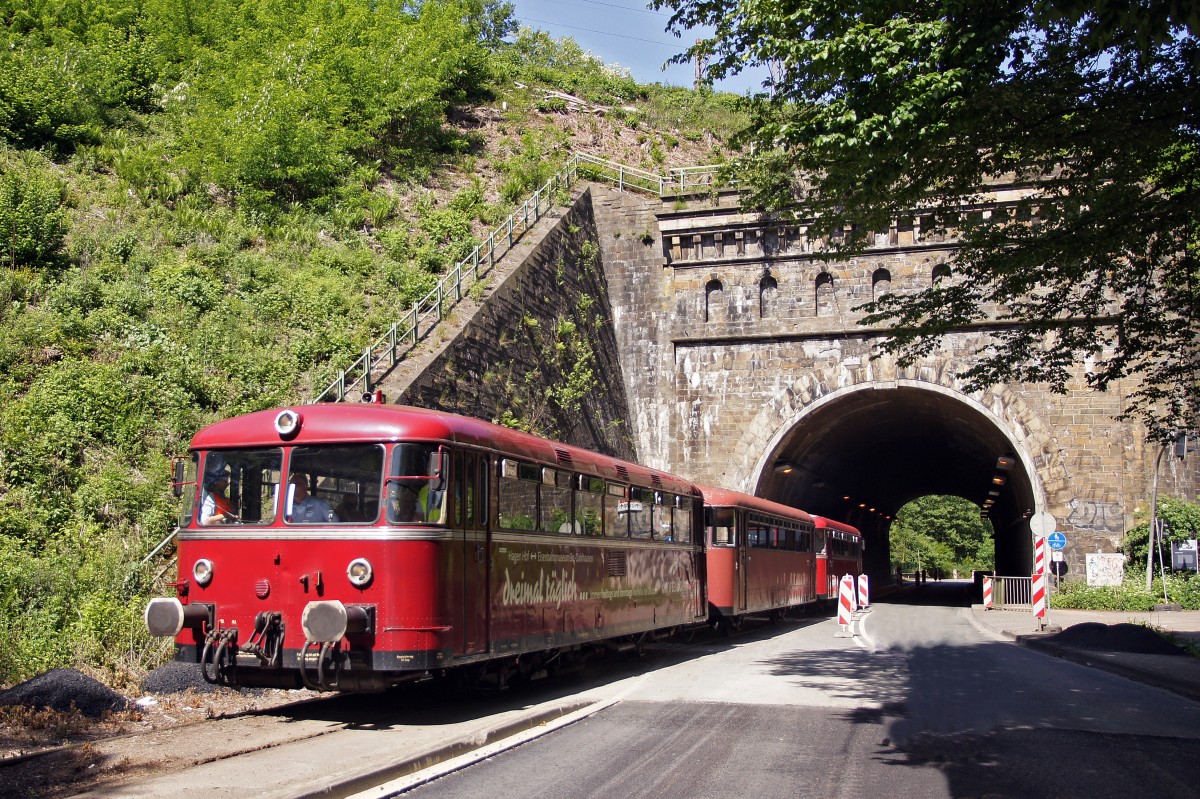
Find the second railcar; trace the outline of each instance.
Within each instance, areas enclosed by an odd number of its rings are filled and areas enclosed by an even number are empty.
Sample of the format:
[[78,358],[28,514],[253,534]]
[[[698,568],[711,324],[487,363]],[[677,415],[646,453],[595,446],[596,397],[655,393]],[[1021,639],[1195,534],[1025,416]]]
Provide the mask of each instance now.
[[707,577],[710,622],[725,630],[736,628],[746,616],[757,614],[781,615],[789,609],[816,601],[817,592],[813,517],[801,510],[740,492],[708,486],[700,486],[704,501]]

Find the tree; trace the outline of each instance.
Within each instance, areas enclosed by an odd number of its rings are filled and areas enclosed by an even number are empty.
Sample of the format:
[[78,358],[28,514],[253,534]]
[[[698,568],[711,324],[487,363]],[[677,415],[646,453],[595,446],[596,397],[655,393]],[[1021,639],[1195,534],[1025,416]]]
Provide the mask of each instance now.
[[[899,3],[886,0],[654,0],[655,7],[673,7],[672,29],[711,25],[716,31],[679,58],[705,57],[708,79],[719,79],[754,63],[773,66],[763,91],[748,100],[754,117],[740,140],[753,148],[733,165],[751,206],[769,212],[817,218],[817,234],[854,228],[841,243],[841,254],[863,247],[874,232],[919,209],[924,225],[961,230],[962,245],[952,265],[956,278],[914,292],[890,294],[869,305],[864,323],[893,325],[883,347],[908,365],[933,349],[943,334],[983,321],[994,333],[964,377],[973,389],[1011,380],[1043,382],[1063,392],[1077,364],[1085,363],[1087,383],[1101,391],[1128,377],[1139,381],[1125,412],[1141,418],[1154,436],[1165,439],[1172,428],[1196,428],[1200,406],[1200,305],[1196,238],[1200,156],[1200,6],[1180,1],[995,0],[986,4],[938,0]],[[960,212],[987,184],[1018,181],[1036,189],[1011,215],[963,222]]]
[[898,512],[890,531],[890,548],[893,564],[915,567],[938,568],[947,574],[957,569],[961,573],[977,570],[994,568],[994,542],[990,525],[980,519],[977,505],[959,497],[930,495],[909,502]]

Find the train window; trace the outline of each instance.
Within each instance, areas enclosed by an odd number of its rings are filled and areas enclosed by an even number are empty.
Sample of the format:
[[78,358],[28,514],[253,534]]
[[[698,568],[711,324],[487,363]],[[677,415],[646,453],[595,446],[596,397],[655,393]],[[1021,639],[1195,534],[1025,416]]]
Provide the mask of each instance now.
[[604,535],[603,523],[604,515],[603,505],[604,495],[604,481],[598,478],[579,475],[578,480],[578,489],[575,493],[575,507],[576,523],[580,525],[585,535],[595,536]]
[[490,485],[490,477],[488,455],[479,455],[476,472],[475,484],[478,500],[476,506],[475,517],[477,526],[481,529],[486,527],[489,509],[488,504]]
[[[501,528],[513,530],[535,530],[539,528],[538,499],[540,483],[539,469],[534,465],[505,460],[502,465],[502,476],[498,488],[498,523]],[[515,469],[509,468],[509,464],[515,464]],[[516,478],[510,476],[515,470]]]
[[215,451],[205,454],[200,491],[199,523],[205,525],[234,524],[270,524],[276,519],[282,458],[282,450],[278,448]]
[[692,543],[692,499],[683,497],[675,497],[675,506],[672,517],[673,540],[679,543]]
[[461,528],[463,522],[464,492],[464,463],[462,453],[454,452],[452,459],[452,464],[450,480],[450,515],[453,521],[453,527]]
[[672,496],[656,492],[654,496],[655,502],[653,507],[652,532],[655,539],[671,542],[675,541],[674,531],[672,527],[672,513],[674,502]]
[[[626,486],[608,484],[608,492],[604,498],[604,527],[605,535],[613,537],[629,537],[629,515],[628,510],[629,500],[623,498],[626,492]],[[613,490],[619,488],[619,493]]]
[[299,446],[292,449],[289,460],[289,473],[285,504],[285,521],[296,524],[361,523],[364,519],[359,510],[358,487],[362,487],[363,503],[377,501],[384,460],[384,448],[380,445],[348,445],[344,446]]
[[545,482],[546,478],[544,473],[541,490],[542,516],[545,529],[550,532],[582,534],[583,528],[574,518],[572,511],[572,491],[570,487],[569,474],[557,473],[552,469],[545,469],[544,472],[550,472],[550,482]]
[[199,453],[193,452],[189,458],[175,461],[183,466],[183,473],[175,477],[176,491],[181,491],[180,495],[183,500],[178,519],[178,527],[186,527],[190,522],[197,503],[197,497],[200,486],[196,476],[199,471]]
[[708,507],[704,509],[705,517],[705,525],[711,546],[733,546],[737,544],[736,529],[736,514],[733,508],[716,508]]
[[435,472],[441,460],[438,446],[406,443],[397,445],[394,449],[387,479],[386,501],[387,521],[393,524],[421,523],[442,524],[445,518],[445,479]]
[[655,503],[655,492],[645,488],[630,487],[630,500],[625,504],[624,512],[628,518],[630,535],[635,538],[649,539],[652,533],[653,517],[653,511]]

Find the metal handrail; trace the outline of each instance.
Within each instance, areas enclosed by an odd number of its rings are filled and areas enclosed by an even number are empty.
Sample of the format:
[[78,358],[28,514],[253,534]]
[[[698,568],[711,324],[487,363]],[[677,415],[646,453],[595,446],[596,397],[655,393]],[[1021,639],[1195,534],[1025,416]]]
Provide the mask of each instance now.
[[362,355],[347,368],[339,371],[338,377],[312,402],[343,401],[350,391],[360,386],[365,397],[373,391],[372,372],[378,367],[394,368],[445,317],[447,310],[460,302],[469,290],[494,268],[496,263],[552,208],[556,191],[570,188],[579,178],[581,166],[589,179],[610,181],[620,188],[644,191],[661,197],[701,189],[710,189],[717,184],[718,166],[673,168],[664,176],[583,153],[575,153],[561,170],[552,177],[440,280],[430,292],[414,303],[412,309],[365,349]]

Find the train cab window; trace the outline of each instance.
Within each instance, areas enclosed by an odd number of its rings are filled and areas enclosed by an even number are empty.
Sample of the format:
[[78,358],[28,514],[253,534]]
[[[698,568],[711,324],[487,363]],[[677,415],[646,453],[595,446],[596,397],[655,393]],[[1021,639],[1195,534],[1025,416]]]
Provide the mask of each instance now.
[[450,458],[447,452],[435,445],[401,443],[394,448],[386,482],[385,508],[387,521],[392,524],[442,524],[446,517],[446,487],[450,469]]
[[257,525],[269,525],[276,519],[280,488],[282,450],[278,448],[211,451],[205,454],[199,488],[200,507],[196,520],[202,525],[248,524]]
[[737,544],[736,525],[736,514],[733,508],[720,508],[706,507],[705,512],[705,525],[709,542],[714,547],[734,546]]
[[502,528],[512,530],[534,530],[539,529],[538,497],[541,477],[539,467],[506,459],[500,462],[500,477],[498,489],[498,525]]
[[291,449],[286,491],[284,495],[284,518],[290,524],[361,523],[366,520],[359,508],[377,501],[383,471],[384,451],[382,445],[300,446]]
[[604,534],[603,525],[604,514],[603,505],[605,487],[603,479],[581,475],[577,475],[577,489],[575,493],[575,509],[576,521],[582,528],[584,534],[590,536],[600,536]]

